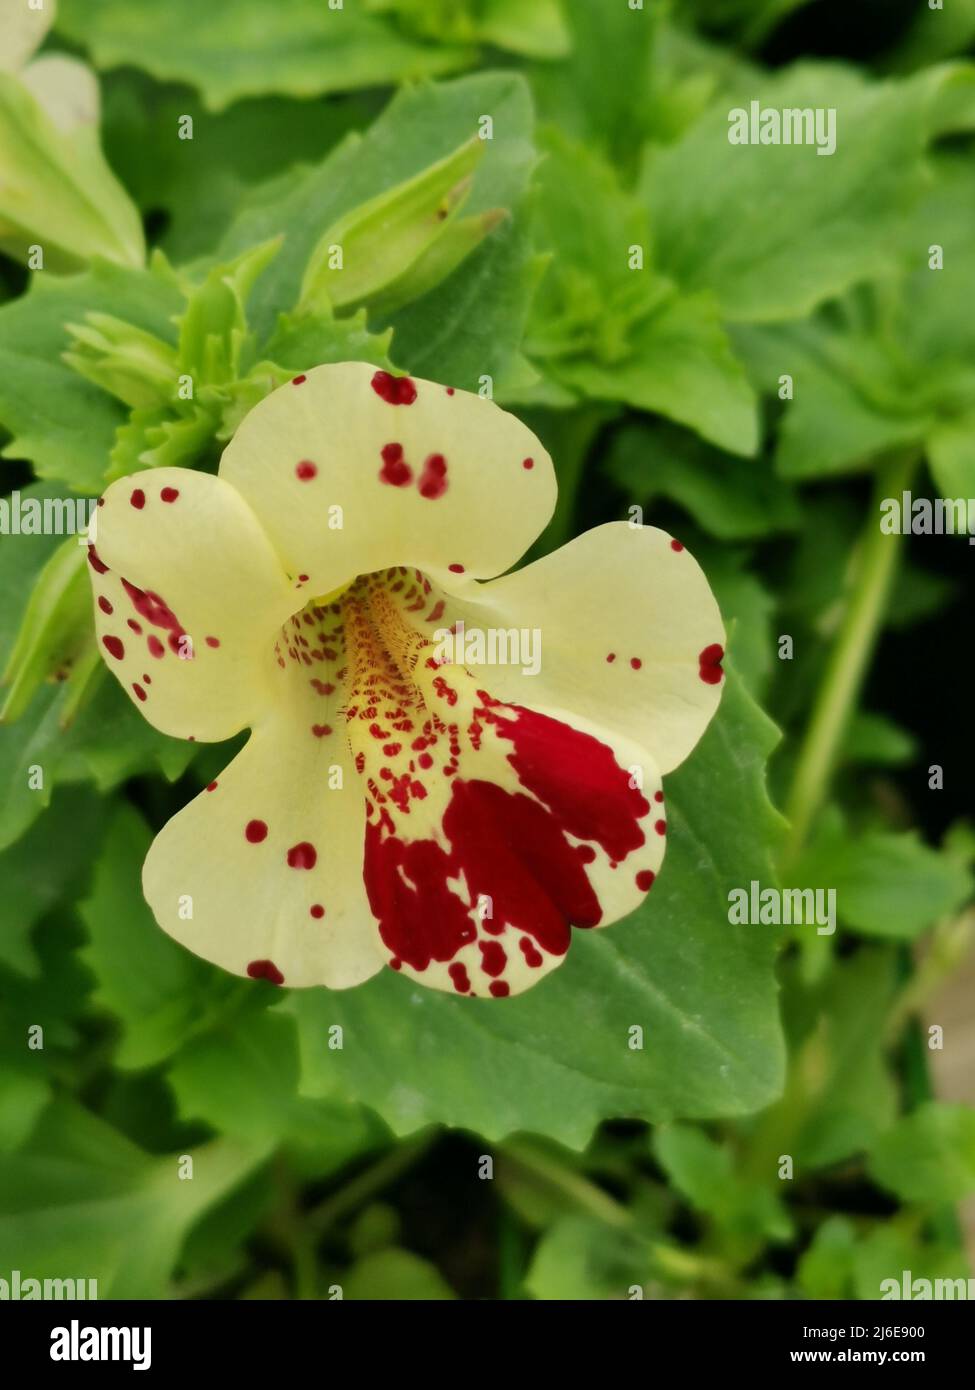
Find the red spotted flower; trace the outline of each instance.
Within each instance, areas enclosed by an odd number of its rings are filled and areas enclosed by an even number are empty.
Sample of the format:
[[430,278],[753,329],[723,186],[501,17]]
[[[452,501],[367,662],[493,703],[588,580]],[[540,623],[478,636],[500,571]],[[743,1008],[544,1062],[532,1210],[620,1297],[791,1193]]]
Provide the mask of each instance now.
[[[144,893],[160,925],[186,947],[235,973],[291,986],[353,987],[387,965],[426,985],[464,995],[499,998],[526,990],[565,958],[572,929],[610,925],[638,906],[661,866],[667,826],[660,778],[689,754],[714,713],[720,696],[723,631],[715,600],[696,561],[664,532],[617,523],[600,526],[522,570],[506,574],[550,519],[557,492],[552,460],[526,426],[485,398],[346,362],[315,368],[274,392],[249,413],[223,455],[218,475],[164,467],[118,481],[105,492],[90,557],[98,637],[104,658],[144,716],[165,734],[202,741],[224,740],[249,726],[250,740],[223,773],[159,832],[143,868]],[[509,659],[521,634],[538,634],[539,660]]]

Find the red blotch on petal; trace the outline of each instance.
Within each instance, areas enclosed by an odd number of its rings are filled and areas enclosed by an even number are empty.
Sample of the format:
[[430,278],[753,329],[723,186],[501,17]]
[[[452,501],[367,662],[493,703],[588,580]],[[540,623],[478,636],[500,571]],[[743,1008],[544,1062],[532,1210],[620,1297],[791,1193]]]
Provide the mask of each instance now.
[[383,446],[381,453],[383,465],[378,476],[381,482],[398,487],[408,486],[412,479],[412,470],[403,458],[403,446],[395,441]]
[[510,988],[507,982],[500,980],[493,980],[489,987],[489,991],[491,995],[497,998],[506,997],[510,994]]
[[312,917],[319,920],[325,916],[325,910],[323,906],[319,904],[313,904],[309,910]]
[[247,967],[247,975],[253,980],[264,980],[278,986],[284,984],[284,977],[272,961],[264,959],[250,962]]
[[300,374],[293,378],[291,384],[294,386],[299,386],[305,382],[307,378],[305,374]]
[[393,405],[411,405],[416,399],[417,393],[415,385],[409,376],[396,377],[382,370],[375,373],[371,381],[372,389],[387,403]]
[[245,828],[244,834],[247,841],[253,844],[260,843],[266,839],[268,832],[268,826],[264,821],[257,819],[253,819],[248,822]]
[[175,488],[166,486],[162,489],[160,494],[161,500],[165,503],[173,503],[179,496],[179,490]]
[[214,636],[206,636],[205,641],[207,646],[213,648],[218,648],[220,645],[220,640]]
[[637,873],[636,878],[636,885],[640,891],[648,891],[652,885],[655,879],[654,871],[644,870]]
[[679,541],[675,539],[671,539],[670,545],[672,550],[676,552],[680,552],[684,550],[683,544]]
[[313,845],[309,842],[300,842],[287,851],[287,862],[290,868],[309,870],[313,868],[317,861],[317,853]]
[[302,481],[308,481],[313,479],[317,476],[318,470],[317,465],[313,462],[309,460],[302,460],[297,464],[295,469],[296,477]]
[[699,654],[699,675],[701,680],[708,684],[714,685],[720,683],[723,677],[722,661],[724,654],[723,645],[715,643],[708,646]]
[[448,486],[447,477],[447,463],[445,457],[441,454],[431,454],[425,461],[424,470],[418,482],[418,488],[421,495],[428,500],[436,500],[446,492]]
[[147,698],[146,691],[138,683],[133,683],[132,688],[134,693],[141,702],[145,702]]
[[135,489],[130,496],[130,502],[133,507],[140,510],[144,508],[146,499],[143,489]]
[[525,470],[531,470],[534,466],[534,461],[532,457],[528,457],[522,460],[522,465]]
[[102,638],[102,642],[106,649],[115,659],[120,660],[124,659],[124,646],[122,642],[118,637],[107,635]]
[[108,615],[112,614],[114,610],[112,605],[106,596],[100,596],[98,599],[98,605],[102,612]]

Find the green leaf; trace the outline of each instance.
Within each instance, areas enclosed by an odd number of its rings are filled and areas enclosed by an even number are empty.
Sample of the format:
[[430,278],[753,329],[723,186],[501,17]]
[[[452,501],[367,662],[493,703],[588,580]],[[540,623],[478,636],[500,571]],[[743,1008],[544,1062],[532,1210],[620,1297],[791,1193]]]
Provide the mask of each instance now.
[[651,48],[660,8],[648,5],[636,10],[626,4],[606,5],[603,0],[567,0],[565,16],[571,38],[571,50],[564,61],[535,66],[530,75],[542,117],[576,140],[590,141],[611,157],[629,158],[643,135],[648,103],[634,100],[634,94],[646,91],[651,86]]
[[845,762],[866,763],[881,766],[900,766],[912,761],[917,747],[917,741],[913,735],[882,714],[866,711],[857,711],[852,715],[843,742],[841,757]]
[[104,849],[97,861],[90,893],[79,906],[90,939],[79,955],[95,977],[94,1003],[112,1013],[121,1023],[122,1037],[114,1060],[122,1070],[147,1067],[174,1054],[190,1034],[205,1028],[207,1017],[233,989],[232,979],[217,973],[175,943],[157,926],[141,894],[141,867],[153,836],[135,810],[124,801],[115,808],[107,831]]
[[184,1237],[203,1213],[246,1178],[267,1157],[266,1147],[221,1139],[189,1153],[193,1163],[192,1178],[179,1178],[181,1156],[151,1157],[73,1101],[61,1100],[48,1107],[26,1146],[0,1158],[0,1245],[12,1268],[20,1268],[23,1278],[81,1278],[97,1280],[97,1298],[164,1298]]
[[360,1258],[342,1278],[343,1300],[439,1301],[453,1300],[457,1297],[434,1264],[407,1250],[392,1247]]
[[[131,68],[112,72],[103,83],[103,140],[109,161],[145,214],[152,214],[157,227],[158,243],[176,265],[210,253],[228,227],[247,189],[293,165],[319,162],[344,134],[370,120],[374,105],[364,97],[348,98],[341,102],[314,102],[273,97],[245,99],[218,114],[207,111],[191,88],[163,86]],[[179,138],[187,116],[192,120],[193,140]]]
[[[271,335],[281,310],[298,302],[304,270],[325,228],[361,204],[417,174],[477,133],[479,116],[491,113],[495,130],[477,170],[465,210],[471,217],[499,207],[517,209],[523,198],[534,161],[531,107],[525,82],[515,75],[490,73],[435,86],[425,85],[400,91],[364,135],[347,138],[321,165],[256,192],[244,205],[221,245],[221,255],[232,255],[282,231],[285,238],[281,254],[254,289],[250,319],[259,334]],[[393,354],[396,364],[416,373],[476,390],[483,374],[494,376],[496,395],[520,343],[531,285],[528,236],[517,215],[494,230],[486,240],[442,285],[374,327],[395,329]]]
[[618,1300],[626,1298],[631,1287],[644,1284],[652,1268],[650,1242],[638,1233],[614,1228],[587,1216],[568,1213],[549,1224],[535,1250],[525,1278],[525,1288],[534,1298],[547,1301]]
[[[404,275],[442,237],[470,194],[473,173],[484,153],[486,142],[472,137],[443,159],[352,210],[326,229],[311,255],[302,282],[298,310],[320,311],[366,303]],[[334,248],[340,248],[343,263],[338,267],[331,264]]]
[[[721,97],[674,145],[648,151],[641,187],[651,218],[661,269],[690,291],[711,290],[729,321],[766,322],[802,316],[860,281],[876,278],[895,269],[898,237],[906,215],[920,191],[927,116],[935,91],[935,80],[871,83],[846,67],[804,65],[777,75],[764,75]],[[729,109],[749,110],[753,100],[763,108],[836,108],[836,149],[822,158],[814,145],[736,145],[729,143]]]
[[69,669],[84,656],[86,647],[91,648],[91,594],[87,571],[87,552],[76,536],[61,543],[42,569],[24,613],[19,633],[0,678],[0,685],[9,687],[0,706],[0,721],[13,721],[23,713],[41,682],[53,677],[65,678]]
[[928,1206],[961,1201],[975,1192],[975,1111],[966,1105],[929,1102],[898,1121],[877,1140],[869,1156],[868,1169],[875,1181],[904,1201]]
[[416,43],[379,18],[368,14],[359,0],[348,0],[340,10],[318,0],[291,0],[287,7],[269,11],[264,0],[212,0],[203,10],[191,0],[168,0],[164,8],[148,12],[138,0],[102,0],[94,10],[85,0],[60,0],[56,24],[59,32],[88,48],[99,67],[136,66],[163,80],[187,82],[199,89],[209,110],[219,111],[242,97],[273,93],[309,97],[448,73],[468,64],[472,56],[467,48]]
[[885,1053],[887,1019],[898,988],[897,962],[893,952],[869,947],[836,964],[821,987],[812,992],[813,1017],[804,1021],[807,1004],[795,982],[784,998],[784,1012],[795,1032],[800,1025],[805,1034],[793,1040],[794,1059],[788,1088],[780,1106],[785,1115],[795,1114],[793,1135],[782,1142],[794,1156],[798,1173],[834,1165],[868,1149],[877,1134],[891,1123],[896,1113],[897,1091]]
[[54,90],[67,87],[83,109],[80,117],[72,111],[70,99],[61,110],[46,92],[36,98],[31,88],[31,68],[19,77],[0,71],[0,241],[1,248],[25,261],[30,248],[41,246],[45,271],[75,270],[97,256],[129,266],[140,266],[145,258],[142,225],[136,209],[104,160],[97,134],[97,88],[91,74],[79,63],[59,55],[41,62],[58,65],[47,72]]
[[[34,926],[61,899],[79,891],[86,882],[104,830],[98,800],[87,790],[69,789],[59,793],[47,811],[21,840],[0,853],[0,879],[4,884],[4,893],[0,901],[0,962],[23,974],[36,975],[40,966],[31,939]],[[40,801],[40,791],[29,793]]]
[[660,495],[680,504],[704,530],[723,541],[749,539],[798,528],[800,512],[792,489],[774,475],[767,460],[747,460],[716,450],[687,432],[667,425],[640,422],[625,426],[614,434],[604,464],[611,478],[635,501],[645,503]]
[[956,911],[972,895],[973,877],[962,865],[924,844],[915,832],[893,832],[871,829],[855,832],[845,825],[838,811],[825,816],[820,828],[792,874],[792,882],[804,888],[835,890],[838,921],[862,934],[896,940],[913,940],[935,921]]
[[[644,909],[606,932],[576,933],[567,961],[543,986],[496,1009],[489,1001],[461,1001],[421,989],[388,970],[355,991],[295,991],[284,1006],[298,1019],[304,1091],[311,1095],[342,1095],[373,1107],[398,1134],[410,1132],[432,1121],[470,1128],[492,1139],[526,1128],[581,1148],[601,1117],[622,1115],[653,1119],[748,1112],[768,1103],[782,1083],[782,1055],[772,970],[775,943],[772,933],[728,924],[727,890],[744,880],[771,876],[768,853],[780,824],[764,793],[763,763],[776,738],[774,728],[732,679],[717,717],[697,750],[668,783],[670,837],[667,861]],[[327,1028],[335,1023],[344,1026],[344,1049],[332,1052],[326,1047]],[[637,1024],[645,1030],[644,1050],[630,1050],[627,1030]]]
[[251,1004],[217,1020],[211,1029],[192,1038],[169,1067],[166,1078],[176,1097],[181,1118],[204,1121],[218,1132],[249,1139],[287,1143],[304,1166],[312,1165],[310,1175],[320,1180],[385,1141],[386,1131],[370,1114],[357,1107],[298,1096],[299,1062],[294,1020],[253,1000]]
[[733,1237],[750,1241],[786,1241],[792,1235],[792,1225],[781,1199],[769,1185],[736,1172],[731,1152],[710,1138],[703,1130],[685,1124],[658,1129],[653,1136],[653,1153],[673,1185],[690,1203],[693,1208],[711,1218],[717,1227]]
[[797,1277],[801,1289],[806,1296],[813,1299],[842,1299],[851,1297],[854,1254],[856,1247],[856,1231],[851,1222],[843,1216],[834,1215],[829,1217],[818,1226],[809,1245],[798,1262]]
[[2,451],[4,457],[29,460],[40,477],[61,481],[74,491],[100,493],[116,429],[126,417],[119,403],[73,371],[61,358],[70,345],[69,323],[79,323],[90,310],[107,313],[172,344],[176,340],[171,319],[181,306],[180,295],[162,269],[138,272],[101,262],[85,274],[64,279],[38,275],[26,296],[0,308],[0,421],[13,436]]
[[548,132],[544,144],[546,157],[540,169],[536,214],[539,250],[557,248],[542,279],[531,314],[525,350],[531,361],[561,386],[596,399],[618,401],[673,418],[733,452],[754,453],[758,440],[756,402],[742,365],[735,358],[722,325],[715,299],[707,292],[684,296],[649,263],[649,231],[645,212],[638,200],[623,190],[611,168],[584,146],[571,144],[557,132]]

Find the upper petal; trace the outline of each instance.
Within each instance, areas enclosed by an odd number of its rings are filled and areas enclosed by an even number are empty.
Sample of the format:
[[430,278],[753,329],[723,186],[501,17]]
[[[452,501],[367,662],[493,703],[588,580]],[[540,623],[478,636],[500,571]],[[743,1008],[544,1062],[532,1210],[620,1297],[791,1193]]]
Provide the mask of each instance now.
[[[678,767],[698,741],[719,705],[725,636],[716,600],[699,565],[680,543],[659,529],[618,522],[594,528],[526,568],[483,585],[448,575],[452,596],[441,605],[440,626],[445,629],[462,619],[470,644],[472,632],[517,634],[516,659],[490,666],[490,689],[501,699],[589,720],[595,728],[623,733],[645,749],[661,774]],[[525,673],[534,663],[532,652],[537,653],[537,673]]]
[[274,392],[247,414],[221,459],[220,476],[238,488],[260,518],[290,573],[308,575],[312,593],[327,593],[362,573],[405,562],[437,576],[460,563],[467,573],[487,577],[509,569],[542,530],[555,506],[556,486],[551,459],[528,428],[485,398],[427,381],[388,375],[367,364],[353,362],[316,367]]
[[229,484],[210,475],[185,469],[161,468],[119,480],[108,489],[95,515],[95,542],[89,549],[96,629],[103,658],[147,719],[164,733],[203,740],[225,739],[253,721],[269,703],[269,657],[279,625],[301,602],[252,511]]

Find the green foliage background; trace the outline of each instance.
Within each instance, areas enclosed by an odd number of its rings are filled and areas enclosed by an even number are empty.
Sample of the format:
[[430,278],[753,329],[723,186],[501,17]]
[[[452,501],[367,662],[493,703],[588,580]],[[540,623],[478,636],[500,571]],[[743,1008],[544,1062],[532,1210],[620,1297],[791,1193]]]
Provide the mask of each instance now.
[[[98,663],[73,599],[84,576],[57,536],[0,538],[0,662],[14,656],[0,745],[0,1275],[98,1278],[101,1297],[366,1298],[674,1298],[876,1298],[883,1278],[968,1274],[957,1204],[975,1191],[975,1111],[933,1096],[926,1031],[931,1005],[972,947],[971,719],[958,656],[972,641],[964,539],[881,536],[878,501],[892,495],[975,497],[975,84],[973,0],[934,12],[921,0],[683,0],[347,0],[339,12],[315,0],[63,0],[45,50],[75,53],[98,69],[108,163],[141,213],[150,254],[144,265],[106,251],[60,273],[0,261],[0,426],[4,496],[96,496],[108,479],[165,461],[212,469],[237,420],[283,373],[354,356],[474,390],[490,374],[498,401],[528,419],[557,460],[561,501],[537,553],[635,506],[682,537],[703,562],[728,622],[732,668],[719,715],[694,756],[668,782],[670,841],[665,868],[644,909],[613,931],[578,937],[564,967],[535,991],[502,1005],[423,992],[390,971],[350,993],[290,992],[231,978],[184,952],[157,929],[140,896],[139,868],[153,833],[230,759],[232,750],[173,742],[148,727]],[[302,276],[323,233],[469,141],[484,114],[494,121],[462,215],[485,220],[458,264],[397,276],[395,294],[308,303]],[[728,924],[729,889],[781,882],[838,889],[839,932]],[[756,98],[765,106],[836,107],[838,150],[728,145],[727,112]],[[142,368],[191,372],[203,389],[185,410]],[[944,246],[944,270],[927,268],[933,243]]]

